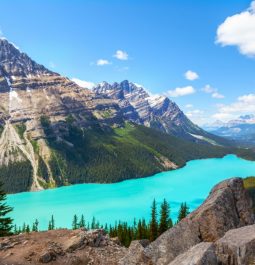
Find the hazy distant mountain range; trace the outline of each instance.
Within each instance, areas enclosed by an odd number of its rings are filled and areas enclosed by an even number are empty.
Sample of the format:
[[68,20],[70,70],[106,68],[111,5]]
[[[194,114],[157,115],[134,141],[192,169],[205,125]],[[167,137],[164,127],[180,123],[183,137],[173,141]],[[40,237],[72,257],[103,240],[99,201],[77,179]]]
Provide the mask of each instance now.
[[204,130],[205,129],[212,133],[225,138],[236,140],[238,143],[248,145],[254,145],[255,143],[255,117],[254,113],[249,115],[245,115],[241,116],[237,119],[228,121],[228,122],[217,121],[211,124],[207,125],[204,126]]
[[4,182],[5,188],[8,192],[14,192],[28,190],[35,190],[64,185],[87,182],[111,182],[146,176],[165,170],[174,169],[183,165],[189,160],[199,158],[221,156],[231,151],[224,146],[230,146],[230,142],[220,137],[210,134],[191,122],[174,102],[163,96],[150,96],[143,87],[126,80],[120,83],[111,84],[104,82],[99,84],[91,90],[82,88],[67,78],[49,70],[36,62],[5,39],[0,39],[0,180]]

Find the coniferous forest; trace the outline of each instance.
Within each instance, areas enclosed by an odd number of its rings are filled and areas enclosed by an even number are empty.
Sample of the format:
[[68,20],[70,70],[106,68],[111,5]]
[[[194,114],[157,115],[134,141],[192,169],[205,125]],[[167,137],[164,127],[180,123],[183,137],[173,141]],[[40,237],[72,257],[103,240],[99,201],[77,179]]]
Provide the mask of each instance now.
[[[110,224],[102,224],[93,217],[91,222],[87,221],[85,215],[74,215],[72,222],[72,229],[77,229],[81,228],[89,230],[90,229],[104,229],[108,233],[110,237],[114,238],[118,238],[121,243],[122,244],[127,247],[129,246],[132,240],[149,239],[147,240],[153,241],[159,236],[174,225],[170,215],[170,206],[168,202],[164,199],[162,203],[158,205],[155,199],[152,202],[150,218],[148,222],[144,218],[140,219],[135,218],[132,224],[126,222],[120,221],[116,221],[114,225]],[[35,232],[39,232],[39,222],[36,218],[32,225],[27,224],[25,223],[21,226],[14,225],[12,230],[13,234]],[[182,203],[180,207],[178,217],[176,223],[177,223],[188,215],[189,209],[186,203]],[[48,230],[60,229],[57,225],[57,219],[56,221],[53,215],[49,218]]]

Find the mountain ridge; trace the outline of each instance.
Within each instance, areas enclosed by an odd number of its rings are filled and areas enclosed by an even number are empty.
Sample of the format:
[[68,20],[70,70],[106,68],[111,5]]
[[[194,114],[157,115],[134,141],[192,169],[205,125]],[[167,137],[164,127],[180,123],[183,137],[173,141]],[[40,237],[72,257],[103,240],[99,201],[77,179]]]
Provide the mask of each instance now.
[[4,182],[4,189],[9,192],[17,192],[29,190],[37,190],[72,184],[88,182],[95,182],[106,183],[120,181],[131,178],[143,177],[182,166],[189,160],[210,157],[220,157],[234,150],[222,146],[230,143],[205,132],[190,121],[175,103],[164,97],[152,99],[143,88],[125,80],[121,84],[115,83],[113,93],[108,95],[82,88],[67,78],[53,72],[38,64],[5,40],[0,40],[0,180]]

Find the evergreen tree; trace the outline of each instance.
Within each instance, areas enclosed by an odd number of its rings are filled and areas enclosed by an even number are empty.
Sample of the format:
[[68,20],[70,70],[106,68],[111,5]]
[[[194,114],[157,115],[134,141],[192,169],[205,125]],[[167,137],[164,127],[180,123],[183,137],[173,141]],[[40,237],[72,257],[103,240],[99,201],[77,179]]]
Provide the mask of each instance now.
[[18,234],[18,231],[16,223],[14,226],[14,234]]
[[22,228],[22,233],[25,233],[26,231],[26,224],[24,222]]
[[51,219],[49,222],[48,226],[48,230],[54,230],[55,228],[55,222],[54,217],[52,214]]
[[96,220],[94,216],[93,216],[91,225],[91,229],[95,229],[96,227]]
[[72,229],[75,230],[78,228],[78,218],[76,214],[75,214],[73,218],[72,225]]
[[39,222],[36,218],[34,225],[35,223],[35,231],[38,232],[39,228],[38,230]]
[[154,198],[151,209],[151,213],[150,230],[150,237],[149,235],[150,241],[154,241],[157,238],[158,234],[158,228],[157,215],[157,211],[156,202]]
[[181,203],[180,210],[179,208],[178,221],[176,222],[179,222],[189,214],[189,208],[186,203],[185,201],[185,203]]
[[37,219],[36,219],[32,226],[32,231],[37,232],[38,232],[38,227],[39,223]]
[[30,232],[30,228],[28,224],[25,229],[25,232],[28,233]]
[[84,216],[82,213],[81,218],[79,224],[80,229],[81,228],[85,228],[85,221]]
[[170,216],[170,207],[167,201],[164,199],[161,205],[160,214],[159,232],[159,236],[160,235],[165,232],[165,231],[171,227],[172,227],[172,222]]
[[3,185],[4,184],[0,183],[0,237],[2,236],[6,236],[11,234],[11,231],[13,227],[12,224],[13,221],[12,218],[6,216],[14,209],[11,207],[7,206],[5,202],[6,200],[6,194],[3,189]]

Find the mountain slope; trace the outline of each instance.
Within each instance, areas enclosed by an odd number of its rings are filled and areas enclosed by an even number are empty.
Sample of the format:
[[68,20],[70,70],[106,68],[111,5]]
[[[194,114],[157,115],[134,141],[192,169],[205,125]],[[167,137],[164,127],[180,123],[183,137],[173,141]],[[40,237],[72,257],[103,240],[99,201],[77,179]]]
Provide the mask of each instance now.
[[[225,148],[215,145],[221,143],[190,122],[180,110],[177,105],[166,98],[152,100],[142,88],[133,87],[134,92],[128,96],[127,90],[131,88],[131,83],[127,82],[122,83],[121,88],[112,91],[124,94],[126,98],[121,100],[122,95],[114,95],[110,96],[98,91],[93,92],[80,87],[70,80],[55,73],[38,64],[17,49],[5,39],[0,39],[0,180],[4,182],[4,186],[7,192],[15,192],[48,188],[64,185],[87,182],[112,182],[141,177],[165,170],[174,169],[183,165],[189,160],[199,158],[222,156],[227,153],[240,151]],[[253,159],[253,155],[246,151],[242,155]]]
[[148,127],[157,129],[163,132],[195,142],[202,143],[209,143],[215,145],[229,145],[230,143],[216,136],[206,132],[198,126],[191,122],[175,103],[165,96],[152,96],[141,86],[126,80],[122,82],[110,84],[106,82],[103,82],[94,87],[93,90],[98,96],[102,95],[117,101],[122,108],[126,119]]

